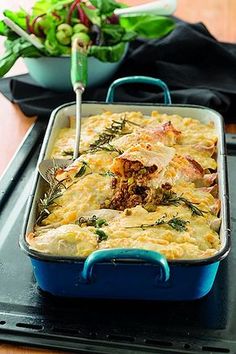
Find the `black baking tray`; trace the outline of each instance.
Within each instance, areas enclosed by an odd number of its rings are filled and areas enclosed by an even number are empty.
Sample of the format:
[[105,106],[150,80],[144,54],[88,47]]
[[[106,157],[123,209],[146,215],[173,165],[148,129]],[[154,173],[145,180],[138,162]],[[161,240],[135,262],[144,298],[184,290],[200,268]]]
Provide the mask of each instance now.
[[207,296],[199,300],[187,302],[178,302],[99,300],[73,300],[55,298],[39,290],[35,281],[29,259],[19,248],[18,239],[21,232],[26,201],[28,196],[44,132],[47,124],[47,120],[38,119],[20,148],[0,181],[0,340],[42,347],[59,349],[81,353],[194,353],[236,353],[236,243],[235,225],[236,221],[236,190],[235,186],[236,170],[236,135],[227,135],[229,181],[232,235],[232,249],[228,257],[222,261],[212,290]]

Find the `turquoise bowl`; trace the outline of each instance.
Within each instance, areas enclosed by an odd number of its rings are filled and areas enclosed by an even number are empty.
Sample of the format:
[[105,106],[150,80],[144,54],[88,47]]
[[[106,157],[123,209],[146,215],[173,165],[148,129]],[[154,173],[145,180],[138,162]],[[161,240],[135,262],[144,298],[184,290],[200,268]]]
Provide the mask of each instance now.
[[[28,70],[30,75],[37,83],[39,85],[44,88],[56,91],[72,91],[72,86],[70,76],[70,72],[71,58],[68,56],[63,56],[61,57],[50,57],[28,58],[24,58],[24,62]],[[120,61],[114,62],[103,62],[99,60],[94,57],[88,57],[88,80],[87,87],[92,87],[100,85],[104,83],[112,77],[118,69],[126,54],[127,47]]]

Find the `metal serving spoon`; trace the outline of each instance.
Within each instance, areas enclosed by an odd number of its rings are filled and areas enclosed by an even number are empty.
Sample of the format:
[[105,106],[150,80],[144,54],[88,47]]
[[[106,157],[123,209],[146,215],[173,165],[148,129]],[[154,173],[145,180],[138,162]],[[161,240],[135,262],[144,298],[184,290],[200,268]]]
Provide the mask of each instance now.
[[140,13],[141,15],[144,14],[163,15],[169,15],[173,14],[176,9],[176,0],[157,0],[152,2],[135,6],[128,7],[115,9],[114,13],[118,16],[127,15],[132,15]]
[[[41,161],[38,167],[39,172],[42,177],[48,182],[50,182],[50,177],[55,169],[65,168],[73,162],[79,155],[79,147],[81,131],[81,99],[87,80],[87,51],[83,45],[80,41],[75,39],[72,46],[71,69],[71,79],[74,90],[76,94],[76,133],[74,151],[73,156],[73,160],[69,159],[49,159]],[[149,13],[163,15],[170,15],[175,11],[176,7],[176,0],[158,0],[146,4],[130,7],[118,9],[115,10],[114,13],[119,16],[126,15],[130,15],[138,13],[144,14],[145,13]]]
[[79,155],[79,151],[81,131],[81,112],[82,94],[84,91],[87,81],[87,48],[77,37],[72,43],[71,66],[71,80],[73,88],[76,94],[76,131],[74,147],[73,155],[73,159],[48,159],[42,160],[38,166],[38,170],[41,176],[48,182],[50,182],[50,177],[52,173],[56,169],[65,168],[73,162]]
[[6,17],[6,18],[3,19],[4,23],[13,31],[21,37],[22,37],[32,44],[35,47],[40,50],[41,50],[45,47],[43,45],[34,34],[29,34],[16,24],[10,19]]

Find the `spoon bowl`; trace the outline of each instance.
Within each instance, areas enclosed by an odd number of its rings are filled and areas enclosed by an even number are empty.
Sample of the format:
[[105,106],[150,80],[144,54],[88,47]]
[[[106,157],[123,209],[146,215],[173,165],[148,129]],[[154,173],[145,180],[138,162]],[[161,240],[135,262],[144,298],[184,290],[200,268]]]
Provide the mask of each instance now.
[[52,181],[52,176],[54,176],[56,171],[63,169],[63,170],[72,163],[72,160],[66,159],[45,159],[40,162],[38,166],[38,170],[43,179],[50,184]]

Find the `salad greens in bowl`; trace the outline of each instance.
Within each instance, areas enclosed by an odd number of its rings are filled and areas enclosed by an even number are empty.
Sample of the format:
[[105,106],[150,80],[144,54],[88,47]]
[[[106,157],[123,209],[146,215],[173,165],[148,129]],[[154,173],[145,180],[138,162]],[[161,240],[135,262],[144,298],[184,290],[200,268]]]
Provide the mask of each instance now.
[[5,17],[25,32],[41,46],[36,46],[19,34],[4,22],[4,20],[0,21],[0,35],[6,36],[5,45],[5,52],[0,58],[0,77],[4,76],[14,64],[18,58],[23,57],[31,75],[40,85],[51,89],[60,90],[71,89],[70,78],[70,58],[72,41],[77,38],[87,47],[88,63],[88,85],[95,85],[107,80],[115,72],[125,55],[129,43],[138,37],[151,38],[159,38],[169,33],[175,26],[174,22],[170,17],[147,14],[135,14],[118,16],[114,14],[115,9],[128,6],[112,0],[37,0],[32,7],[30,13],[21,8],[17,13],[7,9],[2,13]]

